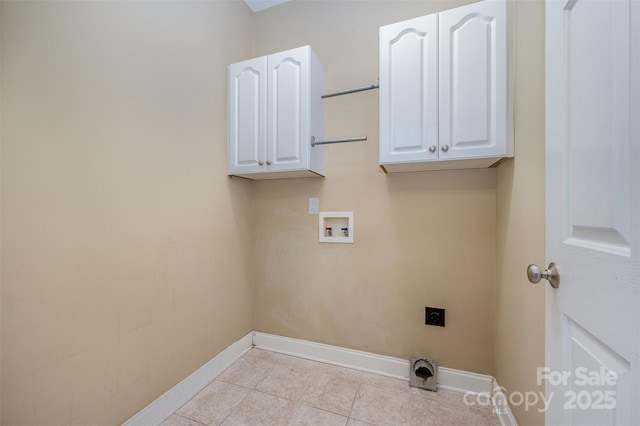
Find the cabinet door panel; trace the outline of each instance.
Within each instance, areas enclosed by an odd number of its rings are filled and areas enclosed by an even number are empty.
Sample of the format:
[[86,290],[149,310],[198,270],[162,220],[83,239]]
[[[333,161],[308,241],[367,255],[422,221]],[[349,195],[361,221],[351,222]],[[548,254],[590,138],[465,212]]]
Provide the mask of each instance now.
[[260,161],[264,164],[266,157],[265,143],[266,139],[266,58],[258,58],[233,64],[229,66],[229,166],[229,174],[263,172],[265,165],[259,165]]
[[506,4],[501,1],[484,1],[439,13],[440,56],[439,61],[439,104],[440,159],[454,159],[476,157],[487,157],[507,155],[507,123]]
[[432,146],[437,147],[438,129],[438,76],[437,57],[438,53],[437,28],[437,15],[430,15],[384,26],[380,30],[380,163],[412,162],[438,160],[438,152],[428,150]]
[[268,56],[269,99],[269,108],[267,146],[267,157],[271,163],[268,168],[271,171],[280,171],[304,168],[310,145],[310,140],[306,140],[305,135],[309,135],[309,71],[308,48],[299,48]]

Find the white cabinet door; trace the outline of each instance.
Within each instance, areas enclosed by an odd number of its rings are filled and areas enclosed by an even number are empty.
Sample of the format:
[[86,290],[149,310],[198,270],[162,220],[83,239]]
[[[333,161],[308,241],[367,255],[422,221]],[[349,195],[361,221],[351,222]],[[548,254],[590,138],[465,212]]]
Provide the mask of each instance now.
[[309,114],[310,70],[308,46],[270,55],[267,60],[268,76],[268,99],[269,99],[267,132],[267,154],[268,168],[269,172],[293,170],[308,168],[307,160],[310,147]]
[[640,126],[640,2],[633,0],[555,0],[546,2],[546,221],[547,261],[557,263],[561,282],[556,290],[546,285],[546,369],[542,375],[549,404],[545,420],[549,425],[639,425],[640,421]]
[[381,164],[438,160],[438,83],[437,68],[438,52],[437,15],[433,14],[385,26],[380,28],[380,159]]
[[267,98],[267,62],[265,57],[261,57],[229,65],[229,119],[228,170],[230,174],[256,173],[265,170],[266,156],[266,120]]
[[439,13],[439,131],[440,159],[456,159],[486,157],[497,157],[509,155],[507,131],[507,97],[506,2],[487,0]]

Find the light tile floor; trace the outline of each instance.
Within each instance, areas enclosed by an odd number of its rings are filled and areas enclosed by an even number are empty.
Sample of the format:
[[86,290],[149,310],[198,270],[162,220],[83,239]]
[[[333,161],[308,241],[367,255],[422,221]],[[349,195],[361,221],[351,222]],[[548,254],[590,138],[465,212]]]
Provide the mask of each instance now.
[[431,392],[409,387],[406,381],[316,362],[257,349],[251,349],[208,386],[165,421],[164,426],[239,425],[346,425],[350,426],[371,425],[500,425],[499,418],[489,409],[468,408],[463,399],[464,394],[443,390]]

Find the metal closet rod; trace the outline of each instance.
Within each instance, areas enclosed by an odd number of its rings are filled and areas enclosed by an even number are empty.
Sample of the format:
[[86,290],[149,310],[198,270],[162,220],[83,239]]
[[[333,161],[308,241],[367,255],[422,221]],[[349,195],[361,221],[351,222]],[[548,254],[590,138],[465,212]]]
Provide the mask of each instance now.
[[322,145],[331,144],[344,143],[351,142],[366,141],[368,136],[337,139],[321,141],[316,141],[315,137],[313,135],[311,138],[311,146],[313,147],[316,145]]
[[379,84],[373,84],[375,85],[366,86],[347,90],[339,92],[337,92],[326,94],[321,96],[322,99],[349,94],[354,93],[370,90],[377,89],[379,88]]

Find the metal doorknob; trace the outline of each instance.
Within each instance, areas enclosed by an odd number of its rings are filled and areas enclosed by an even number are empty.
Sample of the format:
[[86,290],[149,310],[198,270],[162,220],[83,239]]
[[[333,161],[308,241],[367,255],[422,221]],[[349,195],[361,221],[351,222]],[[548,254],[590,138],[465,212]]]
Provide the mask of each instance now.
[[540,267],[534,264],[530,264],[527,269],[527,276],[530,282],[535,284],[540,282],[542,278],[548,280],[550,285],[554,288],[558,288],[560,279],[557,267],[553,262],[548,265],[548,268],[543,271]]
[[258,161],[258,165],[260,166],[264,165],[263,161]]
[[437,149],[435,145],[432,145],[429,147],[429,151],[432,153],[436,151]]
[[441,147],[441,148],[443,152],[447,152],[449,150],[449,146],[446,144]]
[[271,165],[272,164],[270,160],[267,160],[266,163],[267,165]]

